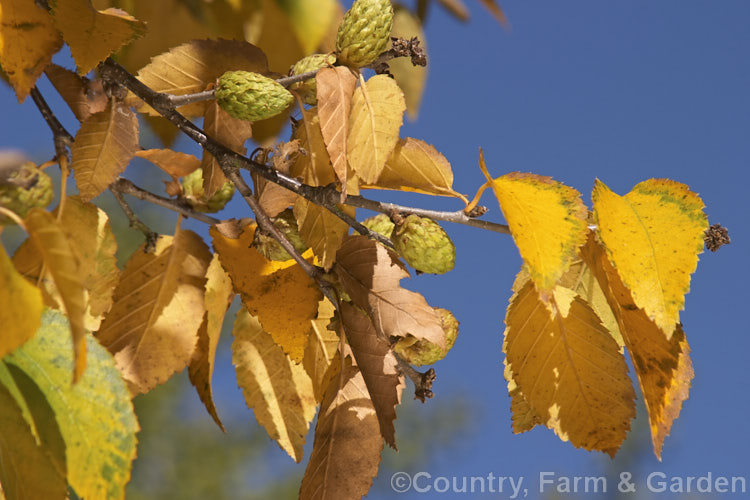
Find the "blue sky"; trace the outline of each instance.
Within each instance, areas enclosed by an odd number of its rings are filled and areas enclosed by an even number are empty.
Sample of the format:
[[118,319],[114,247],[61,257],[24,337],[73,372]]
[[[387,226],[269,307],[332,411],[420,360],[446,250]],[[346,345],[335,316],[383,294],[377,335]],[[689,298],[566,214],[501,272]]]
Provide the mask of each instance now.
[[[455,189],[472,195],[483,180],[476,163],[480,146],[494,176],[517,170],[551,176],[581,191],[588,205],[595,177],[622,195],[641,180],[663,176],[686,183],[703,197],[710,222],[728,226],[733,243],[714,254],[702,253],[681,318],[690,346],[696,375],[689,398],[665,443],[661,464],[647,448],[635,465],[576,449],[543,427],[522,435],[512,435],[501,349],[504,313],[520,258],[509,236],[445,224],[457,245],[457,268],[446,276],[419,276],[404,285],[424,294],[431,304],[451,308],[462,324],[458,342],[447,358],[437,364],[436,399],[467,395],[473,400],[471,426],[458,444],[417,469],[435,476],[525,476],[530,498],[538,497],[538,473],[545,470],[570,475],[600,475],[604,469],[633,472],[641,494],[647,474],[662,470],[669,476],[703,475],[744,476],[750,484],[750,430],[746,423],[750,409],[748,362],[750,330],[747,325],[748,241],[750,139],[750,3],[740,0],[716,2],[681,1],[575,2],[514,0],[502,3],[513,27],[506,32],[472,1],[473,20],[464,26],[433,7],[426,29],[430,74],[419,120],[405,125],[401,134],[429,141],[451,161],[455,175]],[[19,106],[9,88],[0,87],[0,148],[16,147],[41,161],[51,155],[51,135],[30,100]],[[373,498],[427,498],[433,495],[390,493],[390,474],[376,478]],[[455,201],[415,196],[410,203],[437,208],[458,209]],[[489,192],[481,202],[490,208],[489,219],[503,221],[496,202]],[[446,493],[439,498],[470,498],[475,496]],[[234,398],[242,397],[234,386],[224,388]],[[641,410],[634,425],[642,425],[647,416]],[[429,413],[430,402],[416,410]],[[62,113],[72,130],[72,118]],[[507,492],[489,498],[508,498]]]

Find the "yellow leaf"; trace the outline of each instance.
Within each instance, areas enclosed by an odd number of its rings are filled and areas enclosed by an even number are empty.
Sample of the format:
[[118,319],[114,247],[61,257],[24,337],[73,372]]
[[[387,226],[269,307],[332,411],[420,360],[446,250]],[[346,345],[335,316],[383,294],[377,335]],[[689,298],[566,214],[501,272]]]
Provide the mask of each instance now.
[[405,384],[403,377],[400,373],[397,360],[390,347],[388,341],[378,336],[370,319],[358,308],[346,302],[342,302],[340,312],[347,340],[363,377],[377,415],[381,433],[386,442],[396,450],[394,421],[396,417],[395,407],[401,403],[401,394]]
[[517,434],[529,431],[536,426],[544,423],[540,416],[532,409],[525,397],[516,383],[511,369],[506,358],[504,361],[504,374],[505,378],[508,383],[508,391],[511,398],[511,404],[512,424],[513,432]]
[[[306,343],[312,328],[310,322],[316,315],[322,295],[316,284],[294,260],[279,262],[268,260],[251,246],[255,228],[248,225],[238,239],[225,238],[213,226],[209,231],[216,251],[224,268],[231,278],[235,291],[241,295],[243,302],[250,313],[258,318],[263,328],[294,362],[299,363],[303,357]],[[303,256],[308,258],[312,255],[308,250]]]
[[612,266],[606,256],[603,248],[591,236],[582,253],[584,260],[592,269],[604,292],[617,320],[639,382],[649,416],[654,451],[657,458],[661,460],[661,452],[665,438],[669,433],[673,422],[679,415],[683,403],[689,396],[690,383],[694,375],[689,354],[690,350],[680,324],[678,324],[671,338],[667,339],[655,322],[648,318],[647,314],[635,304],[630,291],[623,284],[618,273]]
[[147,392],[189,364],[197,343],[198,331],[204,316],[204,288],[206,272],[212,256],[203,240],[191,231],[179,230],[174,237],[160,236],[153,253],[145,253],[143,245],[138,248],[127,262],[114,293],[114,305],[104,320],[98,333],[98,339],[115,357],[116,364],[134,394]]
[[356,78],[349,69],[343,66],[332,68],[323,68],[317,73],[316,80],[318,107],[317,109],[322,135],[335,172],[345,191],[348,170],[347,157],[347,139],[349,128],[349,115],[352,96],[357,82]]
[[[407,112],[411,120],[415,120],[417,117],[427,77],[427,67],[413,65],[409,57],[399,57],[388,62],[390,71],[399,87],[403,90]],[[406,8],[396,8],[395,11],[391,36],[409,40],[416,36],[419,40],[421,48],[427,52],[426,39],[419,19]]]
[[199,330],[198,342],[189,367],[189,377],[206,409],[220,428],[225,431],[224,427],[219,417],[213,401],[211,382],[213,373],[216,350],[221,332],[225,314],[234,297],[234,293],[230,279],[223,269],[218,259],[218,255],[214,254],[206,272],[205,299],[206,315]]
[[312,322],[313,331],[306,346],[302,364],[312,381],[314,395],[317,402],[321,403],[324,392],[330,381],[326,376],[337,351],[340,339],[336,332],[328,329],[329,324],[334,315],[335,309],[333,305],[328,299],[324,298],[319,304],[317,317]]
[[3,325],[0,337],[0,358],[22,345],[33,336],[40,324],[40,320],[43,308],[41,292],[27,281],[18,273],[5,252],[4,248],[0,244],[0,305],[0,325]]
[[366,495],[378,470],[383,443],[375,410],[367,390],[362,374],[356,366],[352,366],[351,358],[346,357],[343,365],[326,390],[316,426],[314,446],[303,479],[299,496],[300,500],[327,499],[347,499],[360,498]]
[[292,176],[302,178],[304,183],[314,186],[323,186],[335,182],[335,176],[332,166],[323,138],[317,113],[317,108],[311,108],[307,110],[302,109],[302,123],[298,124],[294,134],[295,139],[299,140],[300,148],[304,150],[306,154],[297,155],[296,160],[292,166],[290,172]]
[[82,122],[92,115],[105,110],[109,101],[104,91],[102,82],[98,80],[91,81],[87,78],[82,77],[75,72],[51,63],[44,71],[46,75],[55,88],[68,105],[78,120]]
[[373,320],[376,329],[384,338],[412,336],[420,340],[427,340],[441,347],[445,347],[445,336],[440,318],[433,308],[429,306],[422,295],[402,288],[399,283],[402,279],[410,275],[395,253],[367,237],[357,235],[347,236],[337,254],[335,271],[343,287],[350,295],[353,302],[368,313]]
[[304,54],[310,54],[318,48],[334,20],[338,4],[337,0],[318,0],[314,2],[307,0],[286,0],[278,3],[286,14]]
[[[65,209],[60,220],[60,226],[66,234],[74,255],[79,263],[86,304],[86,313],[84,317],[84,326],[86,330],[93,331],[98,330],[103,314],[108,311],[112,303],[112,294],[119,277],[116,256],[117,246],[106,213],[91,203],[84,202],[77,196],[68,196],[66,200]],[[50,299],[52,307],[63,309],[62,299],[53,282],[39,275],[42,271],[43,257],[41,251],[28,239],[17,250],[13,258],[13,262],[22,274],[33,282],[41,282]],[[59,206],[53,213],[59,213]]]
[[[329,270],[333,264],[338,250],[341,246],[343,239],[349,231],[349,225],[331,212],[326,208],[299,197],[294,206],[294,214],[297,221],[300,235],[304,242],[310,247],[324,269]],[[355,208],[346,206],[338,206],[342,211],[351,217],[355,216]]]
[[146,159],[158,167],[173,178],[178,178],[187,176],[201,166],[200,160],[193,155],[175,151],[168,149],[148,149],[135,152],[135,156]]
[[[218,39],[220,40],[193,40],[152,58],[151,63],[141,69],[137,75],[138,79],[155,91],[179,95],[203,91],[226,71],[241,70],[264,74],[268,71],[266,58],[262,51],[253,45],[244,41]],[[207,102],[199,102],[178,108],[184,116],[204,116]],[[139,111],[155,115],[157,114],[153,109],[144,104]]]
[[128,164],[140,147],[138,139],[138,121],[136,115],[126,106],[113,100],[105,111],[92,115],[84,121],[76,134],[75,141],[71,149],[72,157],[72,167],[81,198],[85,201],[89,201],[103,192],[126,168]]
[[467,202],[466,198],[452,189],[453,177],[451,166],[447,159],[431,145],[420,140],[411,138],[406,138],[399,140],[376,183],[365,185],[361,187],[372,189],[389,189],[426,194],[457,197]]
[[403,113],[406,107],[402,91],[392,79],[385,75],[375,75],[355,90],[352,100],[347,148],[348,161],[352,169],[365,184],[374,184],[383,170],[386,162],[399,140],[399,130],[403,122]]
[[631,292],[636,305],[644,310],[670,339],[679,321],[679,311],[684,308],[684,296],[689,291],[690,275],[697,268],[698,257],[704,246],[704,233],[708,226],[702,200],[685,185],[668,179],[651,179],[638,184],[626,195],[622,197],[613,192],[603,183],[597,180],[593,195],[594,218],[597,224],[597,234],[607,251],[608,256],[625,285]]
[[79,261],[76,257],[70,241],[62,228],[51,214],[39,208],[33,208],[27,215],[24,221],[31,240],[41,254],[44,264],[51,275],[62,300],[66,315],[70,323],[70,329],[72,336],[75,362],[72,380],[77,381],[82,375],[86,365],[86,352],[84,320],[85,310],[84,288],[82,282],[82,273]]
[[[203,129],[207,134],[238,154],[244,155],[246,151],[245,143],[252,135],[252,124],[247,121],[234,118],[218,106],[215,100],[206,104],[206,110],[204,116]],[[203,175],[204,196],[209,199],[228,181],[223,172],[217,160],[204,149],[201,164]]]
[[37,441],[19,406],[7,388],[0,383],[0,464],[0,482],[2,486],[0,498],[15,499],[38,499],[63,500],[67,498],[67,482],[65,476],[56,467],[47,451]]
[[54,26],[50,14],[31,0],[3,0],[0,10],[0,64],[16,94],[19,102],[23,102],[53,56],[62,46],[62,39]]
[[570,441],[574,446],[605,452],[613,456],[625,438],[630,426],[630,421],[635,415],[634,393],[625,361],[616,343],[602,325],[593,310],[579,297],[568,300],[572,293],[561,287],[556,288],[550,300],[556,305],[558,313],[553,317],[534,289],[532,283],[527,283],[512,299],[507,311],[504,350],[512,377],[533,411],[564,441]]
[[252,409],[259,424],[263,426],[272,439],[298,463],[303,457],[303,448],[307,431],[316,411],[316,403],[310,378],[302,366],[292,361],[263,329],[258,319],[252,316],[243,308],[238,312],[233,331],[235,339],[232,344],[232,359],[236,370],[238,383],[242,390],[248,407]]
[[587,223],[587,210],[576,190],[553,180],[549,177],[513,172],[492,180],[493,189],[528,272],[542,297],[546,298],[577,254],[577,250],[586,241]]
[[284,11],[280,2],[273,0],[259,0],[262,9],[254,19],[247,24],[253,23],[250,29],[245,29],[249,35],[248,40],[262,49],[268,59],[270,69],[278,73],[287,73],[291,65],[304,56],[305,54],[300,41],[296,36],[290,36],[294,29],[290,19]]
[[55,25],[62,34],[65,41],[71,49],[72,56],[76,62],[79,74],[85,75],[98,64],[121,47],[134,39],[143,35],[146,30],[146,24],[121,10],[112,8],[101,11],[95,10],[92,6],[90,0],[50,0],[50,6]]
[[[94,499],[124,499],[125,486],[130,478],[131,465],[136,453],[136,435],[138,425],[129,393],[112,357],[90,334],[86,335],[89,357],[87,370],[77,384],[70,384],[69,378],[74,362],[71,353],[71,342],[67,333],[70,325],[59,311],[47,310],[42,317],[42,326],[33,339],[4,359],[10,368],[16,368],[30,378],[42,392],[53,411],[65,444],[68,482],[79,498]],[[15,380],[19,381],[16,371],[12,371]]]

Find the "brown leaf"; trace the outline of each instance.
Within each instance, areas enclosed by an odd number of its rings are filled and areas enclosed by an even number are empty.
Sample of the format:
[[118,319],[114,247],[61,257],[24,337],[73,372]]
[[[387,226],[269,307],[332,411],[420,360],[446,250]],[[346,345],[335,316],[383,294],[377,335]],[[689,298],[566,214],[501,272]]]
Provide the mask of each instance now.
[[198,332],[198,341],[189,366],[189,377],[207,411],[222,430],[226,431],[218,415],[213,399],[211,383],[217,346],[221,332],[225,314],[234,297],[234,293],[230,279],[221,266],[217,256],[215,253],[207,270],[204,301],[206,314]]
[[49,13],[35,3],[27,0],[4,0],[0,14],[0,51],[0,64],[16,94],[19,103],[24,101],[37,80],[56,52],[62,47],[63,41],[55,27]]
[[[532,282],[528,282],[512,299],[506,315],[506,328],[503,348],[512,377],[531,408],[563,441],[569,440],[575,447],[606,452],[613,456],[619,448],[629,429],[631,420],[635,415],[634,393],[625,361],[616,343],[603,326],[592,309],[572,291],[561,287],[555,289],[550,301],[558,311],[553,315],[537,293]],[[520,428],[528,428],[528,424],[521,424]]]
[[233,331],[232,359],[236,369],[238,383],[243,392],[247,406],[253,410],[259,424],[263,426],[271,438],[298,463],[303,457],[303,448],[310,423],[315,416],[316,406],[311,380],[302,366],[295,363],[282,350],[262,327],[257,318],[249,314],[243,307],[238,312]]
[[307,154],[299,155],[289,171],[293,177],[301,177],[304,183],[314,186],[323,186],[335,182],[336,177],[323,139],[316,107],[308,110],[302,110],[302,121],[298,124],[294,134],[295,139],[299,140],[300,146]]
[[108,100],[100,80],[91,81],[87,78],[83,77],[72,71],[55,64],[51,64],[45,69],[45,73],[54,87],[68,105],[78,120],[82,122],[92,115],[105,110],[108,104]]
[[29,237],[41,254],[44,263],[52,277],[56,287],[60,294],[71,329],[75,361],[73,373],[73,382],[77,381],[82,375],[86,365],[86,351],[84,317],[86,308],[80,263],[76,257],[70,241],[62,228],[51,214],[40,208],[33,208],[28,213],[24,221]]
[[359,498],[366,495],[378,470],[383,443],[376,414],[361,372],[347,356],[342,368],[332,380],[325,394],[316,426],[314,447],[301,484],[300,500],[347,499]]
[[324,298],[319,304],[317,317],[312,320],[313,331],[306,346],[303,361],[303,366],[310,377],[312,381],[315,398],[319,404],[322,400],[324,392],[330,381],[325,375],[330,374],[329,368],[337,352],[340,339],[336,332],[328,329],[329,324],[334,315],[335,309],[333,305],[329,300]]
[[333,68],[323,68],[316,74],[318,108],[318,113],[322,135],[336,175],[341,183],[344,196],[347,179],[347,141],[351,100],[356,85],[357,79],[347,67],[340,66]]
[[[257,174],[252,175],[255,188],[255,192],[259,203],[268,216],[275,217],[295,202],[297,195],[293,192],[274,183]],[[277,145],[272,156],[272,161],[274,169],[284,174],[289,174],[292,165],[302,153],[300,150],[299,141],[297,139],[287,142],[282,142]]]
[[405,385],[403,377],[399,374],[398,363],[387,341],[379,337],[371,321],[359,308],[342,301],[340,310],[341,318],[348,341],[364,379],[379,421],[381,434],[385,440],[392,448],[396,449],[394,421],[397,417],[395,409],[401,402],[401,394]]
[[[298,224],[299,233],[304,242],[312,249],[324,269],[329,270],[334,262],[336,254],[349,230],[349,225],[326,208],[311,202],[299,196],[294,206],[294,214]],[[341,205],[341,211],[354,218],[355,208]]]
[[100,194],[123,172],[139,148],[138,135],[138,121],[136,115],[125,105],[113,100],[105,111],[92,115],[82,123],[75,137],[75,141],[71,149],[74,175],[82,200],[89,201]]
[[114,8],[98,11],[93,8],[89,0],[50,0],[50,6],[55,25],[62,34],[65,41],[71,49],[71,53],[77,64],[79,74],[84,75],[122,46],[143,35],[146,30],[145,24],[122,10]]
[[198,331],[204,316],[204,287],[207,268],[211,259],[211,254],[203,240],[194,232],[179,229],[174,237],[160,236],[153,253],[145,253],[143,246],[139,247],[126,264],[115,292],[113,308],[103,322],[97,338],[115,357],[115,361],[134,394],[147,392],[190,364],[196,346]]
[[593,270],[617,319],[622,336],[634,366],[649,415],[653,446],[656,457],[660,460],[664,441],[681,410],[682,404],[689,396],[690,383],[694,375],[691,361],[689,356],[690,350],[680,323],[677,325],[671,339],[667,340],[662,330],[647,315],[644,311],[636,306],[631,294],[623,284],[617,272],[612,266],[604,253],[604,249],[590,235],[589,242],[582,249],[583,259]]
[[[204,116],[203,128],[205,132],[231,150],[242,155],[246,152],[245,143],[252,135],[252,126],[250,122],[234,118],[218,106],[216,100],[206,103],[206,110]],[[209,199],[228,181],[216,159],[204,149],[201,164],[203,175],[204,196]]]
[[440,319],[433,308],[429,306],[422,295],[399,287],[400,280],[410,275],[395,253],[367,237],[355,235],[346,237],[337,254],[335,271],[345,289],[350,295],[356,305],[368,312],[378,332],[386,338],[394,336],[403,337],[409,334],[420,340],[427,340],[443,347],[445,343],[445,336]]
[[[266,58],[262,51],[253,45],[243,41],[218,39],[220,40],[193,40],[170,50],[153,58],[152,62],[138,72],[137,77],[145,84],[155,91],[179,95],[203,91],[226,71],[242,70],[264,74],[268,71]],[[204,116],[207,102],[199,102],[178,108],[184,116]],[[139,111],[157,114],[154,110],[144,105]]]
[[200,167],[200,160],[193,155],[175,151],[168,149],[149,149],[135,152],[135,156],[146,159],[158,167],[174,179],[184,177],[188,175]]
[[504,361],[504,372],[506,380],[508,383],[508,391],[511,398],[511,404],[512,424],[513,432],[517,434],[529,431],[536,426],[544,423],[540,416],[535,412],[528,402],[513,378],[513,373],[509,366],[506,358]]

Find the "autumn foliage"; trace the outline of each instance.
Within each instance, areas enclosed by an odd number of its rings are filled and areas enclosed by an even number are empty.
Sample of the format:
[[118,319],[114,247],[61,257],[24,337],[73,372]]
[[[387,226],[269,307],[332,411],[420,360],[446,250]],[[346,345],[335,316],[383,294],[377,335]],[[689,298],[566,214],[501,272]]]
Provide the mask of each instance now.
[[[363,208],[388,214],[398,228],[409,214],[510,234],[523,260],[507,309],[502,346],[515,433],[543,424],[576,447],[616,455],[635,417],[635,380],[645,400],[657,457],[688,393],[693,374],[685,332],[679,318],[709,225],[700,198],[684,184],[666,179],[647,179],[622,196],[596,179],[589,208],[578,191],[548,177],[518,171],[495,176],[478,157],[486,181],[473,196],[454,191],[451,163],[427,141],[400,135],[404,114],[416,115],[426,75],[421,13],[396,6],[388,49],[365,68],[325,63],[304,85],[315,82],[314,105],[304,105],[298,80],[282,77],[293,63],[314,52],[337,55],[335,39],[344,10],[338,1],[191,2],[197,11],[189,11],[181,1],[1,0],[0,65],[20,102],[31,96],[54,132],[54,165],[63,173],[58,207],[32,206],[22,215],[0,204],[0,215],[22,227],[29,237],[12,256],[0,245],[0,459],[0,491],[8,498],[66,498],[68,485],[83,499],[122,498],[136,452],[138,425],[131,401],[185,369],[212,419],[224,429],[213,399],[211,382],[216,351],[226,313],[236,296],[243,303],[232,325],[232,360],[244,398],[269,437],[299,463],[315,417],[314,440],[299,498],[357,498],[368,493],[384,444],[398,449],[394,424],[407,377],[421,401],[431,397],[435,370],[419,372],[392,349],[398,341],[446,347],[445,323],[423,296],[403,286],[412,273],[389,238],[361,226]],[[227,71],[246,71],[273,78],[296,94],[296,104],[275,117],[252,123],[230,116],[212,97],[217,82]],[[117,243],[105,211],[93,202],[109,189],[146,240],[119,269],[115,257]],[[208,224],[208,240],[178,224],[172,234],[155,235],[129,207],[127,194]],[[466,207],[456,212],[438,212],[377,202],[377,189],[455,198]],[[34,84],[44,73],[81,123],[73,135],[63,128]],[[125,177],[134,157],[145,159],[172,178],[161,193],[148,192]],[[486,220],[479,199],[489,188],[495,195],[506,224]],[[233,194],[246,200],[247,219],[221,219],[221,209]],[[199,157],[169,147],[180,132],[202,147]],[[296,249],[286,226],[274,224],[282,213],[291,213],[303,250]],[[272,260],[258,250],[261,236],[292,258]],[[64,43],[70,48],[76,70],[50,63]],[[155,132],[165,147],[145,150],[140,144],[145,131]],[[0,189],[19,190],[12,175],[0,172]],[[456,16],[465,15],[460,2],[444,2]],[[496,2],[483,1],[493,14],[505,22]],[[291,120],[291,135],[283,142],[276,138]],[[65,195],[70,172],[78,195]],[[629,376],[625,350],[632,361],[636,378]],[[184,179],[201,169],[193,186]],[[259,147],[248,155],[249,138]]]

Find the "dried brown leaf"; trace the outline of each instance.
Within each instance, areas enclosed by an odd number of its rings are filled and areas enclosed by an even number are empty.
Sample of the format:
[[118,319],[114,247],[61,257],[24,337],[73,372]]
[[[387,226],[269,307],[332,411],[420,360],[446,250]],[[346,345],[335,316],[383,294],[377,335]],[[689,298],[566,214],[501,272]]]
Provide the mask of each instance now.
[[[230,150],[242,155],[246,153],[245,143],[252,135],[252,126],[250,122],[234,118],[218,106],[216,100],[206,103],[206,110],[204,116],[203,129],[210,136],[217,140]],[[209,199],[228,181],[215,157],[204,149],[201,164],[203,175],[204,196]]]
[[403,377],[399,374],[398,363],[387,341],[378,335],[371,321],[360,309],[346,302],[342,302],[340,310],[342,323],[350,346],[364,379],[378,417],[381,433],[386,442],[396,450],[394,421],[397,417],[395,408],[401,403],[401,394],[405,385]]
[[298,155],[290,171],[293,176],[302,178],[304,183],[314,186],[323,186],[335,182],[335,176],[322,134],[316,107],[308,110],[302,110],[302,121],[297,126],[293,137],[299,140],[300,146],[306,154]]
[[[257,174],[253,174],[252,178],[254,183],[256,196],[260,205],[269,217],[275,217],[294,203],[297,197],[295,193],[272,182]],[[299,140],[296,139],[288,142],[282,142],[277,145],[272,156],[272,161],[274,169],[281,173],[288,175],[292,166],[299,156],[304,153],[300,152]]]
[[347,141],[351,100],[357,82],[356,78],[348,68],[343,66],[332,68],[323,68],[316,74],[318,109],[318,114],[322,135],[335,172],[344,189],[343,193],[345,194],[348,167],[347,160]]
[[105,111],[92,115],[82,123],[75,137],[75,141],[71,149],[74,175],[82,200],[89,201],[103,192],[125,169],[139,148],[138,135],[138,121],[136,115],[124,104],[113,100]]
[[433,308],[429,306],[422,295],[402,288],[399,284],[400,280],[410,275],[395,253],[371,239],[358,235],[346,237],[337,254],[335,271],[345,289],[350,295],[355,304],[369,313],[378,332],[386,338],[394,336],[403,337],[409,334],[421,340],[427,340],[441,346],[445,346],[445,336],[440,319]]
[[[326,208],[311,202],[304,198],[299,197],[294,206],[294,214],[297,221],[300,235],[304,242],[310,247],[324,269],[329,270],[333,264],[336,257],[336,253],[340,247],[344,238],[349,231],[349,225]],[[355,208],[341,205],[339,210],[354,218]]]
[[375,410],[360,370],[346,357],[342,368],[332,380],[326,391],[316,426],[314,447],[303,478],[299,496],[300,500],[332,500],[358,498],[366,495],[378,470],[383,443]]
[[149,149],[135,152],[135,156],[146,159],[158,167],[174,179],[184,177],[188,175],[200,167],[200,160],[193,155],[175,151],[168,149]]
[[134,394],[147,392],[190,364],[196,346],[198,333],[205,312],[204,293],[206,271],[211,259],[211,254],[203,240],[194,232],[179,229],[174,237],[160,236],[153,253],[146,253],[143,246],[137,249],[126,264],[115,292],[113,308],[103,322],[97,338],[115,357],[115,361]]
[[91,115],[106,110],[108,100],[100,80],[91,81],[87,78],[83,77],[72,71],[55,64],[51,64],[45,69],[45,73],[54,87],[68,105],[78,120],[82,122]]

